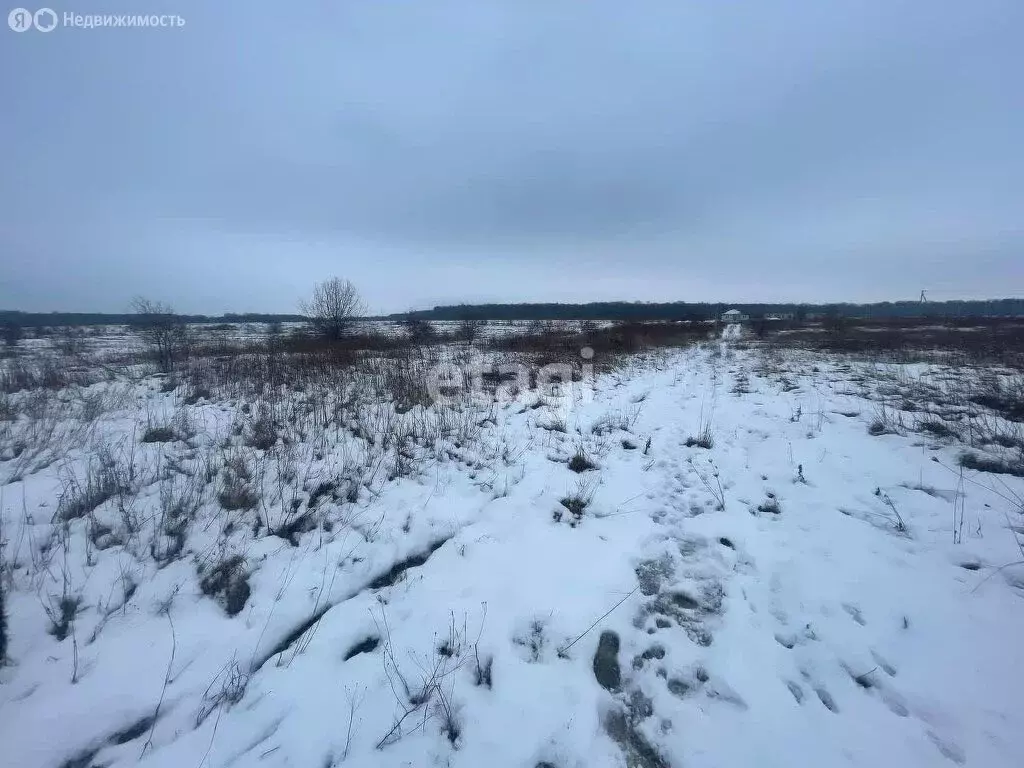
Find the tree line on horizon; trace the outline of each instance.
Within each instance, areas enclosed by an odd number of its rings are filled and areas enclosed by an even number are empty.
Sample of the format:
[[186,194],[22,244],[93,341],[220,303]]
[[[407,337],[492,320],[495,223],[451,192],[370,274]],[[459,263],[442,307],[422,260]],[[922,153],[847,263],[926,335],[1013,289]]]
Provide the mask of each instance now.
[[[715,319],[728,309],[736,309],[755,318],[771,313],[790,313],[798,320],[829,316],[876,319],[899,318],[1013,317],[1024,316],[1024,299],[997,299],[991,300],[908,301],[865,303],[783,303],[633,302],[547,303],[500,303],[449,305],[379,316],[362,315],[359,319],[464,321],[469,320],[605,320],[642,321],[646,320],[699,321]],[[16,325],[22,327],[109,325],[131,325],[139,321],[136,313],[68,312],[29,312],[0,309],[0,326]],[[308,316],[301,314],[250,313],[226,313],[221,315],[175,314],[177,321],[188,323],[271,323],[308,321]]]
[[1024,299],[997,299],[930,302],[909,301],[866,303],[817,303],[625,302],[483,304],[435,306],[431,309],[388,315],[389,319],[413,318],[427,320],[551,320],[565,319],[586,320],[681,320],[700,321],[716,319],[725,311],[735,309],[754,318],[773,313],[792,314],[798,321],[813,316],[836,316],[874,319],[924,317],[1024,316]]
[[[139,314],[134,312],[114,313],[92,312],[29,312],[10,310],[0,310],[0,325],[15,324],[23,327],[113,325],[133,325],[139,320]],[[308,318],[299,314],[245,313],[227,313],[220,315],[182,314],[174,313],[174,317],[181,322],[190,323],[261,323],[284,322],[303,322]]]

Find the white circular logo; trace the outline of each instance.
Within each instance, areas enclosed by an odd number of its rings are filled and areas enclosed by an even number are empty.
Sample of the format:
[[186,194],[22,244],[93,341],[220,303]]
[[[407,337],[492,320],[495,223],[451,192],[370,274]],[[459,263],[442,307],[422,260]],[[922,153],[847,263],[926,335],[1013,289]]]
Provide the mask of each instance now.
[[42,32],[48,32],[53,30],[57,25],[57,15],[51,8],[41,8],[35,12],[33,19],[37,29]]
[[8,13],[8,25],[14,31],[19,32],[23,32],[32,28],[33,24],[33,15],[31,11],[23,8],[15,8]]

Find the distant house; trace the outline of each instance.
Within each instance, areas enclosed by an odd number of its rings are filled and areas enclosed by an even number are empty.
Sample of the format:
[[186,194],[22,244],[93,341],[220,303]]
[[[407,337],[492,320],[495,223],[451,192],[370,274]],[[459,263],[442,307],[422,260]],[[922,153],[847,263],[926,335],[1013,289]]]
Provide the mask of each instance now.
[[725,312],[720,316],[721,321],[725,323],[739,323],[749,319],[749,315],[741,313],[738,309],[732,309]]
[[780,313],[768,313],[764,315],[764,320],[769,321],[789,321],[794,319],[794,313],[788,312],[782,312]]

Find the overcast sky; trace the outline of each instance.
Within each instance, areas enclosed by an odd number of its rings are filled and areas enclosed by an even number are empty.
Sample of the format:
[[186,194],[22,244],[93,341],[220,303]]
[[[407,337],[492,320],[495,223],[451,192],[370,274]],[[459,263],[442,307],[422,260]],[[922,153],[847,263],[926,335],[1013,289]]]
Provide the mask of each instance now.
[[353,279],[374,311],[387,312],[462,301],[714,300],[865,300],[974,297],[1024,296],[1024,3],[1019,0],[640,0],[345,0],[306,2],[154,0],[84,0],[68,7],[53,0],[55,11],[179,14],[184,28],[0,31],[0,309],[123,311],[134,293],[169,302],[181,312],[290,311],[316,281],[335,274]]

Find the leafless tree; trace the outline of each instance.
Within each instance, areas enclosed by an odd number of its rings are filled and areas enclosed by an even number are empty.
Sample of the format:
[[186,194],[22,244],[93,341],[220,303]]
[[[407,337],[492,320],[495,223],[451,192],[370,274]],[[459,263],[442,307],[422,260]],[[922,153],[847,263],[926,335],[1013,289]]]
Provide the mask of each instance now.
[[845,318],[840,314],[838,310],[832,309],[827,313],[822,322],[823,328],[828,332],[834,335],[842,335],[847,329],[847,323]]
[[307,318],[312,328],[318,333],[330,339],[338,339],[343,337],[354,319],[365,312],[365,306],[355,286],[351,281],[337,277],[333,277],[316,285],[312,298],[299,304],[300,310]]
[[137,316],[131,326],[132,330],[141,338],[161,371],[166,372],[172,371],[175,364],[187,355],[188,347],[188,337],[186,325],[169,304],[135,296],[130,305]]
[[411,342],[415,344],[429,344],[435,342],[438,337],[438,333],[432,324],[428,321],[421,318],[410,316],[403,320],[403,324],[408,337]]
[[458,327],[458,336],[467,342],[472,343],[478,337],[480,330],[484,325],[484,321],[479,319],[468,317],[462,317]]
[[23,330],[21,325],[16,320],[12,319],[4,323],[2,333],[4,342],[7,346],[12,347],[16,346],[23,336]]
[[76,356],[80,354],[82,350],[84,334],[82,329],[74,326],[67,325],[58,327],[55,333],[54,347],[67,356]]

